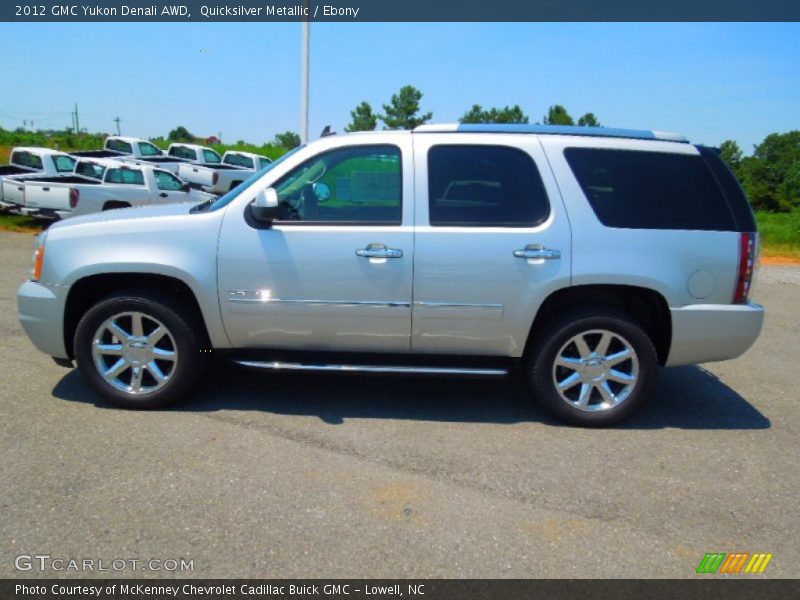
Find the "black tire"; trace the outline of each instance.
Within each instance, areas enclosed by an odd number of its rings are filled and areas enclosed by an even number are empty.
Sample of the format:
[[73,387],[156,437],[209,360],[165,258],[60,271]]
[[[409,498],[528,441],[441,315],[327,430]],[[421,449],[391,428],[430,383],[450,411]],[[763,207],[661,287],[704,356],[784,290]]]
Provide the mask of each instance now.
[[[85,313],[78,324],[74,338],[74,352],[78,367],[85,379],[96,392],[111,403],[124,408],[147,409],[158,408],[173,404],[187,395],[200,377],[207,355],[202,351],[206,349],[205,337],[199,315],[195,317],[193,310],[175,296],[151,289],[130,289],[114,293],[104,298]],[[162,375],[166,374],[166,382],[161,384],[152,376],[149,367],[136,367],[143,372],[142,381],[146,389],[149,378],[158,388],[151,391],[143,390],[137,393],[123,391],[110,383],[101,375],[93,353],[93,341],[96,333],[107,320],[124,313],[142,313],[145,326],[159,322],[168,330],[167,349],[174,347],[176,359],[173,364],[159,362],[158,369]],[[130,374],[129,385],[133,386],[133,366],[121,374],[121,379]],[[98,359],[107,367],[114,357]],[[117,380],[117,384],[125,383]]]
[[[591,427],[601,427],[618,423],[628,418],[645,404],[654,380],[658,364],[656,351],[652,341],[639,324],[627,314],[613,307],[582,307],[559,315],[540,332],[536,332],[527,356],[526,369],[533,395],[545,411],[556,418],[570,424]],[[577,336],[585,333],[588,346],[603,335],[598,330],[610,332],[613,348],[621,350],[626,342],[635,353],[635,359],[620,363],[620,370],[629,370],[637,374],[635,382],[627,389],[624,384],[609,380],[605,380],[614,393],[614,400],[623,395],[625,399],[614,405],[603,400],[599,384],[589,382],[583,378],[593,377],[594,373],[578,373],[577,369],[556,366],[556,359],[563,350],[564,355],[578,350],[577,345],[566,345]],[[576,374],[579,379],[569,388],[565,388],[564,394],[581,395],[585,384],[589,390],[587,406],[584,410],[578,407],[579,397],[564,399],[556,386],[556,377],[563,373],[562,383],[567,382],[567,375]],[[600,361],[599,369],[609,368],[606,362]]]

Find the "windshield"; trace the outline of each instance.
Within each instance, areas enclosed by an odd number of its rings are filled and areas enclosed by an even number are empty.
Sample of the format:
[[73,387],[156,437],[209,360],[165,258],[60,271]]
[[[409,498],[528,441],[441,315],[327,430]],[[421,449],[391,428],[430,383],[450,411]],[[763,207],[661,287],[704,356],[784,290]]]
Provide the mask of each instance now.
[[162,154],[161,150],[153,144],[146,142],[141,142],[138,144],[140,152],[142,156],[158,156]]
[[197,207],[203,206],[204,210],[213,211],[223,208],[238,196],[241,191],[245,189],[253,183],[260,177],[271,170],[276,166],[280,164],[286,159],[304,147],[301,145],[291,150],[273,162],[254,174],[239,185],[214,201],[213,203],[209,204],[207,210],[204,203]]

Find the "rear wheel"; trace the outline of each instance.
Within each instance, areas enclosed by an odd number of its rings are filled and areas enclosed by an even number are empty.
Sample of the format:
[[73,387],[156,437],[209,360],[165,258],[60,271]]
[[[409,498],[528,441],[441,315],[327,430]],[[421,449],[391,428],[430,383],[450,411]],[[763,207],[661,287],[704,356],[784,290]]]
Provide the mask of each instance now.
[[560,420],[583,426],[603,426],[617,423],[629,417],[645,403],[657,369],[657,357],[653,343],[638,323],[626,314],[612,308],[598,307],[581,309],[571,314],[566,314],[557,319],[536,337],[528,358],[528,369],[533,394],[545,410]]
[[173,403],[185,396],[202,372],[202,340],[196,324],[180,315],[190,315],[191,311],[172,298],[150,290],[130,290],[114,294],[101,301],[84,315],[77,327],[74,342],[78,367],[90,385],[102,396],[114,404],[128,408],[157,408]]

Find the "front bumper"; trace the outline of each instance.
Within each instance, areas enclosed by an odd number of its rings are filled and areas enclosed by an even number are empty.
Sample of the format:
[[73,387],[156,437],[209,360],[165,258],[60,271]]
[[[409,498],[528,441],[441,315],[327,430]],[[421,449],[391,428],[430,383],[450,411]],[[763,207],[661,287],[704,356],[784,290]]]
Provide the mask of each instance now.
[[733,359],[743,354],[757,339],[762,328],[765,310],[761,305],[750,303],[739,305],[692,305],[670,310],[672,321],[672,338],[670,352],[665,366],[675,366]]
[[19,319],[24,330],[36,348],[45,353],[56,358],[65,359],[69,358],[64,342],[63,327],[67,289],[57,286],[49,286],[27,280],[20,288],[17,295]]

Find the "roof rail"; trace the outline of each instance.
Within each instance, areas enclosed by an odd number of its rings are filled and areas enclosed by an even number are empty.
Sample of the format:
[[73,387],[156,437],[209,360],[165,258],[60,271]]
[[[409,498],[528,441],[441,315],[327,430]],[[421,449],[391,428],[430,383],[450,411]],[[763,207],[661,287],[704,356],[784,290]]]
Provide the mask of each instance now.
[[563,135],[622,138],[667,141],[689,143],[688,139],[680,134],[670,132],[616,128],[579,126],[512,124],[490,124],[428,124],[419,126],[412,131],[416,133],[433,133],[456,132],[483,133],[516,133],[547,135]]

